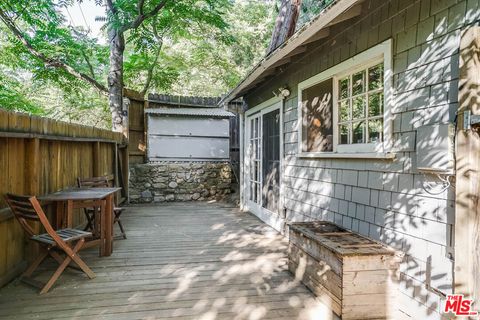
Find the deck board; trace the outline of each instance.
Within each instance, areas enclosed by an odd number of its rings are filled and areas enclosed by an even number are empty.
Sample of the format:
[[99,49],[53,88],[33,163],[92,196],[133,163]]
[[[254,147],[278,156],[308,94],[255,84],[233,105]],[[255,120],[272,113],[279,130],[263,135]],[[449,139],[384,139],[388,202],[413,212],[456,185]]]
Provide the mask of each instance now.
[[[50,293],[41,296],[33,289],[16,280],[0,290],[0,319],[160,319],[329,319],[332,313],[287,271],[286,254],[287,243],[284,238],[253,216],[221,204],[190,203],[155,206],[129,206],[122,217],[129,239],[115,241],[113,256],[98,258],[98,249],[92,248],[81,252],[82,257],[97,275],[93,281],[73,270],[67,270]],[[46,264],[39,278],[44,279],[52,272],[53,264]]]

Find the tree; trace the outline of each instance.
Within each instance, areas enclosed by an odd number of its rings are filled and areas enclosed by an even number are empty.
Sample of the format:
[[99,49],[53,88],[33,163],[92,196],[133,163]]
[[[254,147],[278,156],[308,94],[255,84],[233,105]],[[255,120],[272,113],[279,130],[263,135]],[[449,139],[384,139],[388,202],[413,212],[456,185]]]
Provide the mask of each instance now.
[[297,21],[300,11],[302,0],[282,0],[281,6],[276,20],[275,27],[272,34],[272,38],[268,49],[268,53],[272,52],[281,45],[289,38],[295,33],[296,29]]
[[[80,42],[80,48],[76,44],[76,38],[62,26],[62,18],[53,0],[11,0],[0,2],[0,19],[16,39],[37,62],[42,62],[46,68],[55,68],[61,70],[63,78],[69,78],[70,82],[73,78],[87,82],[101,92],[108,92],[113,129],[121,132],[123,126],[122,105],[123,100],[124,70],[124,55],[127,42],[133,44],[144,53],[153,47],[157,36],[167,31],[186,35],[187,26],[201,27],[203,25],[211,26],[218,31],[225,31],[228,26],[223,19],[223,10],[230,5],[228,0],[136,0],[95,0],[98,5],[105,5],[107,9],[106,26],[108,31],[109,49],[109,67],[106,86],[92,74],[93,69],[85,52],[84,41]],[[154,80],[152,72],[149,81],[147,75],[147,84]],[[70,1],[65,0],[60,3],[64,5]],[[23,24],[23,31],[17,20]]]
[[[161,13],[144,22],[140,27],[126,32],[125,50],[123,56],[123,82],[126,87],[146,94],[152,92],[176,94],[217,96],[232,88],[263,56],[269,41],[276,13],[273,0],[232,0],[229,5],[221,6],[221,18],[229,24],[230,28],[204,23],[200,20],[190,19],[189,15],[176,10],[174,15],[163,17]],[[26,6],[33,0],[18,0],[8,5],[0,0],[0,6],[35,51],[40,53],[48,60],[43,60],[33,53],[4,24],[0,23],[0,84],[14,90],[16,99],[31,102],[29,108],[25,103],[5,105],[7,93],[0,90],[5,99],[0,101],[0,106],[34,113],[38,113],[61,120],[78,122],[107,128],[111,127],[111,114],[109,110],[107,82],[110,49],[108,44],[102,44],[79,27],[68,26],[59,9],[60,5],[71,3],[57,1],[55,6],[51,0],[38,0],[33,8]],[[49,64],[55,59],[67,64],[99,84],[98,85]],[[18,88],[6,79],[20,77]],[[108,17],[104,15],[105,32],[109,26]]]

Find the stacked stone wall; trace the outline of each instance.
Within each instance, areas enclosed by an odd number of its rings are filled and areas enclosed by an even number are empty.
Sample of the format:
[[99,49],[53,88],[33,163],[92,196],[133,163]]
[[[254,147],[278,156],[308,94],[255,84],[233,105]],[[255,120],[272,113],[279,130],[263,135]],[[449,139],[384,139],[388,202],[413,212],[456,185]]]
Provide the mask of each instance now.
[[134,164],[130,167],[129,188],[129,198],[131,203],[147,203],[172,201],[189,201],[220,200],[228,196],[231,192],[231,182],[232,174],[230,165],[228,163],[208,162],[188,162],[182,163],[164,162],[160,163]]

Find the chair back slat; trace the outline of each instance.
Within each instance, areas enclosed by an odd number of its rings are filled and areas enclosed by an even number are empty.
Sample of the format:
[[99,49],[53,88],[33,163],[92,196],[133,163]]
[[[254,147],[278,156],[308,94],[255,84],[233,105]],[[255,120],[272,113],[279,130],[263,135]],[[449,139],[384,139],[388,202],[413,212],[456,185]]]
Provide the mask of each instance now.
[[93,188],[110,187],[109,180],[108,182],[108,177],[104,176],[100,176],[102,177],[81,178],[77,178],[78,186],[81,188]]
[[23,196],[11,194],[6,194],[5,198],[15,217],[27,234],[31,237],[36,235],[34,231],[27,220],[39,221],[47,232],[61,248],[68,247],[55,231],[53,227],[52,227],[39,202],[35,196]]
[[42,219],[43,220],[48,223],[48,220],[45,215],[39,204],[41,212],[38,212],[35,208],[32,203],[33,200],[38,203],[38,201],[35,197],[29,196],[23,196],[11,194],[6,194],[5,199],[7,203],[11,209],[15,217],[21,226],[28,235],[31,236],[35,235],[35,233],[31,226],[29,225],[28,221],[34,221],[43,223]]
[[6,200],[12,211],[16,217],[28,220],[40,221],[39,217],[37,213],[31,204],[29,200],[32,197],[26,196],[20,196],[9,194],[6,195]]

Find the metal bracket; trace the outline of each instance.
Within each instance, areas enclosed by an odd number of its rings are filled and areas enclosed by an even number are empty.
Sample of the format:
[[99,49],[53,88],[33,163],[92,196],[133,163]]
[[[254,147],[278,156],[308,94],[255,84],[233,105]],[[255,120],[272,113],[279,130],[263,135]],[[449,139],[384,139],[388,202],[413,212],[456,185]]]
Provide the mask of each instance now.
[[469,130],[473,127],[471,126],[476,126],[480,124],[480,115],[472,115],[470,110],[463,112],[463,129],[465,130]]

